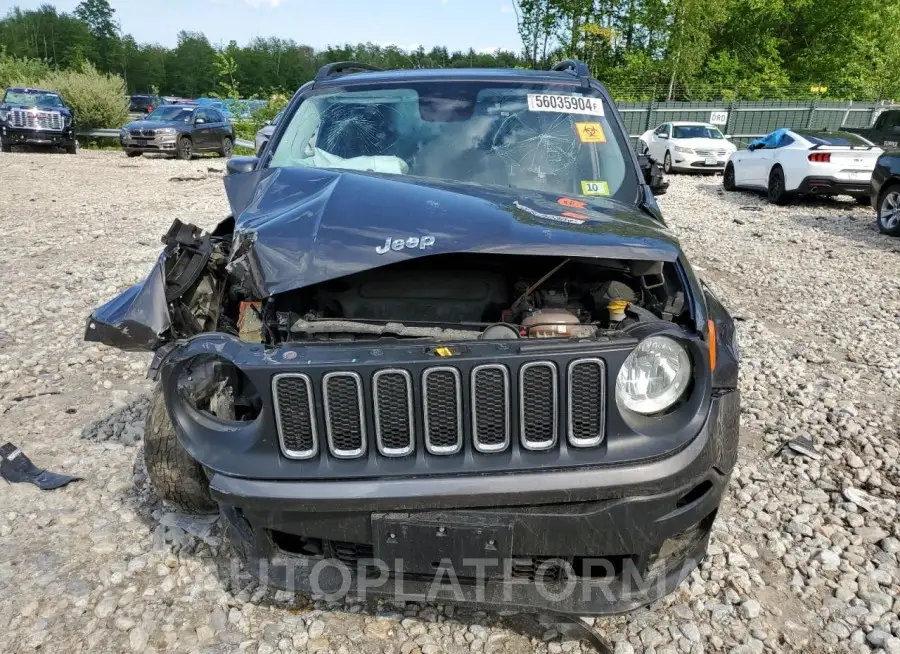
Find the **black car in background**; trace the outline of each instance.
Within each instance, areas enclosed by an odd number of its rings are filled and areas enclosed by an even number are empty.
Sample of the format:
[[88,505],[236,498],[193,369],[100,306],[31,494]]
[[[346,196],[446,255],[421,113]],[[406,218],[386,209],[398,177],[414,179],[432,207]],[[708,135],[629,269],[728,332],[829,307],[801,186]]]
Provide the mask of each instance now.
[[57,92],[49,90],[19,87],[11,87],[6,89],[0,102],[0,151],[9,152],[13,145],[36,145],[62,148],[69,154],[76,154],[76,144],[74,134],[74,113]]
[[872,205],[876,211],[876,219],[879,230],[883,233],[892,236],[900,236],[900,151],[884,152],[878,159],[870,181],[871,199]]
[[857,134],[878,145],[886,147],[897,147],[900,142],[900,109],[885,110],[879,115],[872,126],[864,128],[841,128],[845,131]]
[[129,112],[134,113],[143,113],[148,114],[158,107],[167,103],[161,97],[150,95],[133,95],[130,97]]
[[166,153],[171,154],[180,159],[190,159],[196,154],[207,152],[215,152],[225,157],[231,157],[234,141],[234,128],[222,112],[210,107],[200,107],[193,105],[166,105],[156,109],[144,119],[129,123],[123,127],[120,133],[120,141],[128,157],[135,157],[147,152]]

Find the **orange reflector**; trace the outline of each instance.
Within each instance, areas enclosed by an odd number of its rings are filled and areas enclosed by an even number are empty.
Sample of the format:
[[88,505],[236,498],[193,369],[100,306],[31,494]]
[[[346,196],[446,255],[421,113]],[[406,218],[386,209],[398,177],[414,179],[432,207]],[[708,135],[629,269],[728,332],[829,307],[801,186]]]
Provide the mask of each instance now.
[[708,331],[709,362],[710,371],[714,372],[716,365],[716,351],[717,347],[715,322],[711,319],[707,321]]

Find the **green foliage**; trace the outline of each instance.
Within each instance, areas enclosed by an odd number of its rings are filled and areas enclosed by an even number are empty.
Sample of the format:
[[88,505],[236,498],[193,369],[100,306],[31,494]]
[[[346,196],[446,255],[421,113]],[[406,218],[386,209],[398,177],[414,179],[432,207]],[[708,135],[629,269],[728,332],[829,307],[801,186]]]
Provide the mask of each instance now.
[[24,83],[30,80],[36,80],[46,75],[49,71],[49,66],[43,61],[36,59],[20,58],[9,56],[6,52],[6,48],[0,47],[0,89],[3,89],[14,84]]
[[241,47],[234,40],[224,47],[214,47],[203,33],[180,31],[175,48],[139,43],[131,36],[120,32],[110,0],[82,0],[70,15],[46,3],[35,10],[12,9],[0,21],[0,42],[7,50],[0,58],[0,79],[22,76],[31,79],[52,70],[81,70],[89,62],[101,72],[122,76],[129,93],[161,92],[176,96],[265,97],[276,91],[289,95],[312,77],[324,63],[351,59],[384,68],[493,67],[545,68],[560,58],[582,58],[621,100],[715,100],[812,97],[811,87],[828,87],[823,99],[900,99],[900,40],[894,35],[900,20],[900,2],[880,0],[510,0],[523,44],[521,52],[449,51],[444,47],[410,50],[367,43],[337,45],[319,51],[290,39],[257,37]]
[[221,91],[221,97],[230,98],[237,100],[241,97],[236,83],[237,65],[233,56],[228,51],[215,51],[215,65],[219,78],[218,86]]
[[126,101],[124,81],[120,77],[99,72],[92,64],[86,63],[81,70],[53,71],[36,82],[35,86],[56,90],[74,110],[76,123],[80,127],[100,127],[107,128],[120,127],[128,121],[128,105]]

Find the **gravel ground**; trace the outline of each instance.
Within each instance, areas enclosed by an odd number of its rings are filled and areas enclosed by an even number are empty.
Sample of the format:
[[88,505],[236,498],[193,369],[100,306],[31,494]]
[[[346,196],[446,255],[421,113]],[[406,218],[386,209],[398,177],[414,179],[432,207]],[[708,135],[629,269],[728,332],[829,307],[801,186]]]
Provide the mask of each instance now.
[[[433,653],[438,652],[577,652],[590,650],[549,630],[533,633],[507,617],[415,604],[331,604],[255,587],[237,567],[216,523],[184,522],[161,506],[146,482],[138,456],[149,384],[144,376],[149,357],[82,343],[88,311],[145,275],[160,248],[159,238],[174,217],[211,227],[227,211],[218,159],[178,161],[125,158],[121,153],[83,151],[78,155],[0,154],[0,220],[4,232],[3,310],[0,314],[0,431],[43,467],[85,478],[63,489],[43,492],[30,485],[4,485],[0,527],[0,646],[0,652],[184,651]],[[787,208],[769,206],[752,194],[723,194],[719,177],[676,177],[661,203],[696,267],[740,320],[743,406],[740,460],[716,527],[708,558],[682,587],[658,604],[627,616],[595,621],[617,652],[870,652],[900,654],[900,528],[898,524],[898,399],[900,392],[900,241],[877,234],[871,209],[840,202],[806,202]],[[813,439],[820,459],[774,452],[782,442],[802,435]],[[886,499],[866,501],[853,488]]]

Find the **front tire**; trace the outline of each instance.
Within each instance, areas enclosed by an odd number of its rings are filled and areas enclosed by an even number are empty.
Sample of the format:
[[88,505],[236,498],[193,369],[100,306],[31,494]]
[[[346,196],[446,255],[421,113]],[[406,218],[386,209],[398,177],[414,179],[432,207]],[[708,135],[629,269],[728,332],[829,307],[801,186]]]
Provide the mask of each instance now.
[[11,145],[7,142],[1,139],[0,140],[0,152],[8,153],[12,151],[12,149]]
[[900,236],[900,185],[895,184],[882,193],[881,197],[878,203],[877,216],[877,224],[880,231],[884,234],[895,237]]
[[726,166],[723,175],[723,186],[726,191],[732,192],[737,190],[734,166],[729,162]]
[[153,395],[147,419],[144,440],[144,458],[149,479],[157,493],[161,498],[188,513],[211,513],[217,511],[217,504],[212,500],[209,490],[209,482],[201,466],[183,448],[177,440],[175,427],[169,416],[161,387],[157,386]]
[[193,147],[191,139],[183,136],[178,141],[176,147],[176,158],[183,160],[191,160],[193,157]]
[[666,174],[673,174],[673,167],[672,162],[671,155],[668,150],[665,155],[663,165],[663,169]]
[[233,147],[233,143],[231,137],[225,137],[223,140],[221,150],[220,148],[219,154],[226,159],[232,157]]
[[767,198],[770,203],[782,206],[789,204],[793,200],[793,195],[785,190],[785,181],[783,169],[779,166],[775,166],[770,172],[767,193]]

